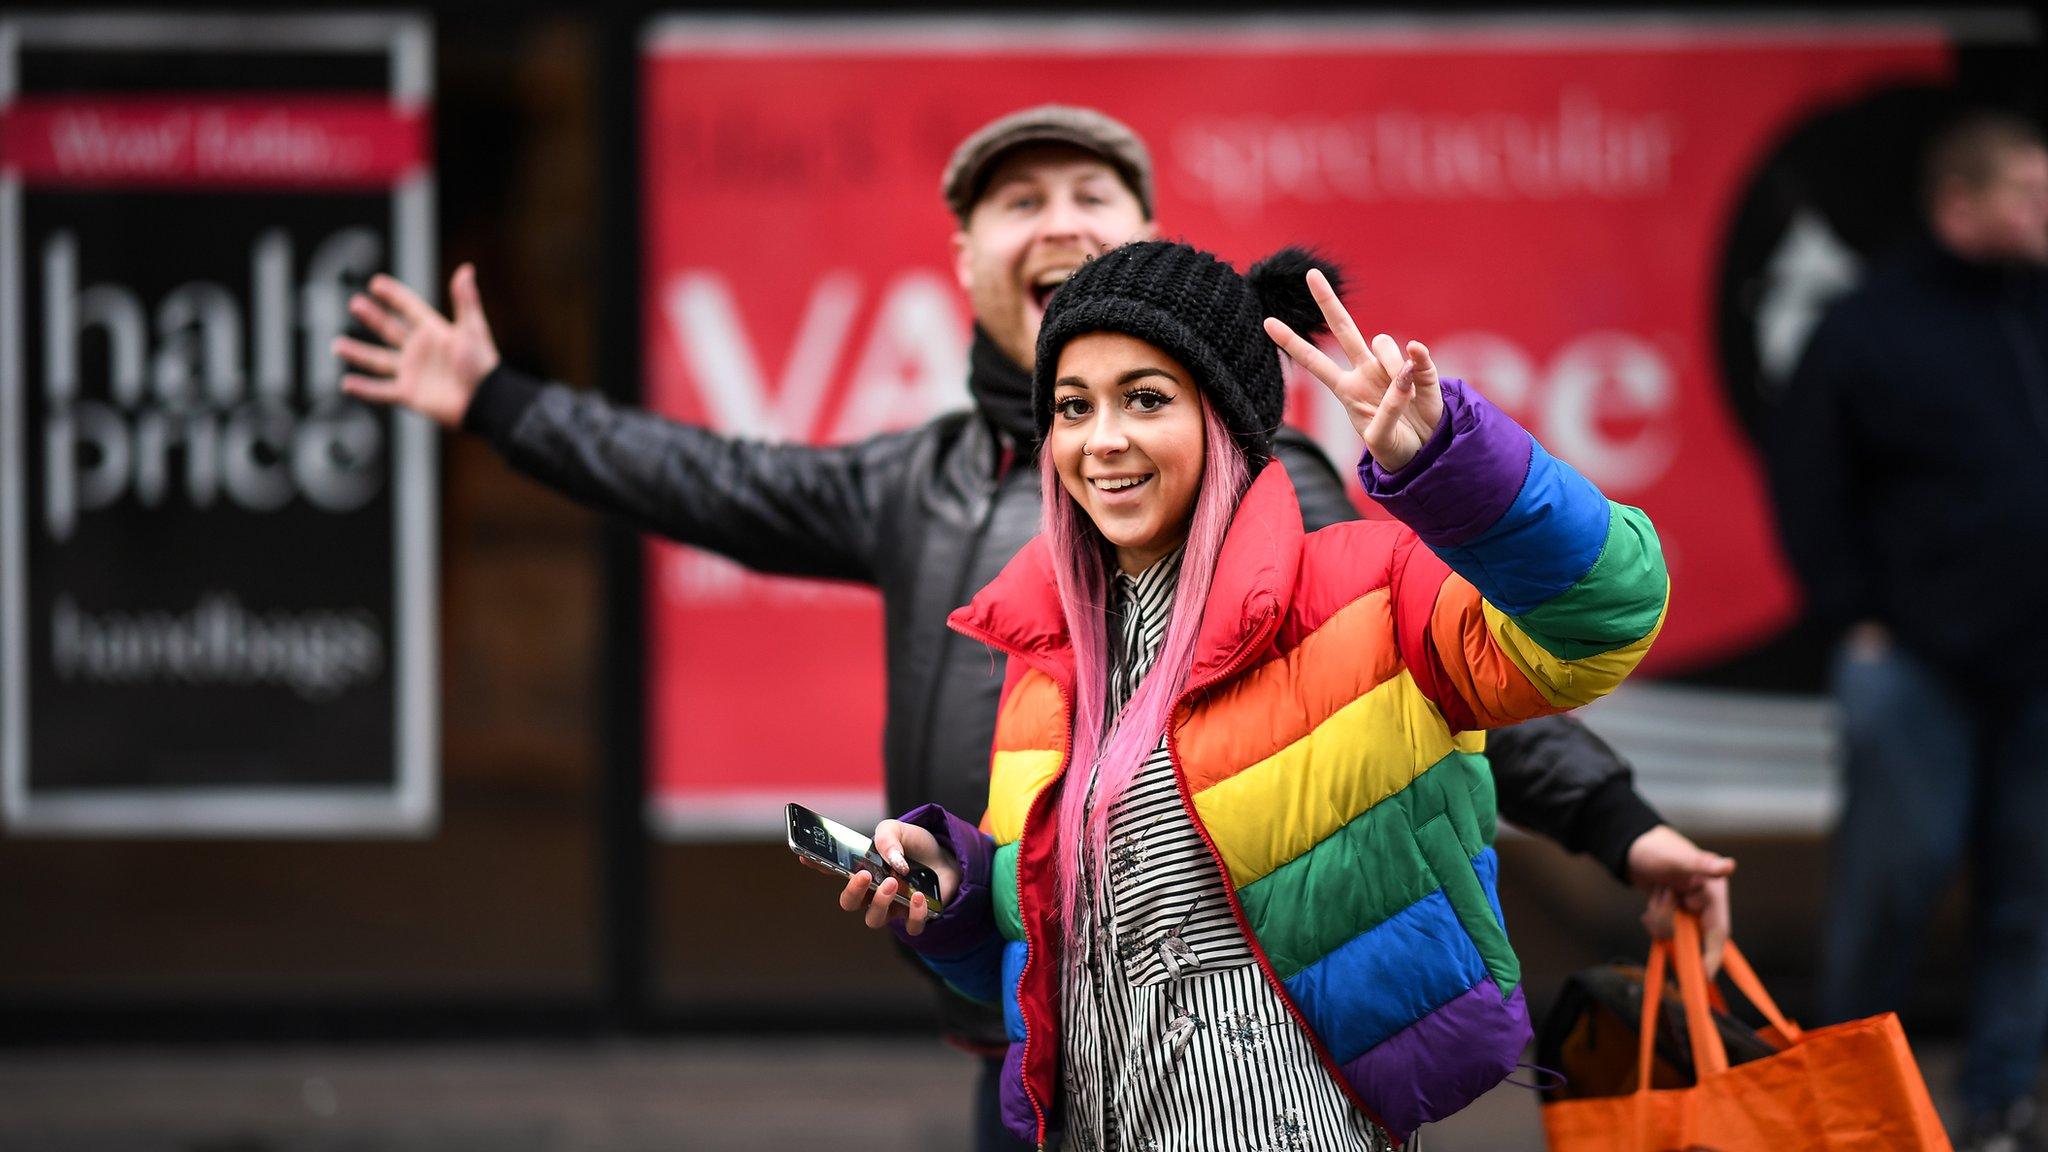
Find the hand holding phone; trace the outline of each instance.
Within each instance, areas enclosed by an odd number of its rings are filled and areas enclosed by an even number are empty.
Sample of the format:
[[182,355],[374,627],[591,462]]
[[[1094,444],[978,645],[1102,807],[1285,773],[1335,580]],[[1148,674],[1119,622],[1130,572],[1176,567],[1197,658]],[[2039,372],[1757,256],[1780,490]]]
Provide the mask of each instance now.
[[[794,803],[787,805],[788,845],[808,866],[849,878],[839,902],[846,911],[864,911],[869,927],[881,927],[892,918],[906,918],[911,935],[921,932],[924,921],[941,910],[958,886],[958,866],[925,829],[891,820],[882,823],[874,840]],[[935,860],[937,869],[918,860]]]

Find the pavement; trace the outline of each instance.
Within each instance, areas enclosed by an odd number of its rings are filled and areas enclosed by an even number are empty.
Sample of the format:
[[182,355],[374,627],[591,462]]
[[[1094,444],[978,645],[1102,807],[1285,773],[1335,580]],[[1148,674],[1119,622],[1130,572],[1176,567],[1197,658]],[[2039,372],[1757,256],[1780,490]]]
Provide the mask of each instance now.
[[[779,1037],[774,1038],[420,1045],[11,1049],[0,1052],[0,1152],[695,1152],[789,1152],[816,1148],[956,1152],[968,1147],[967,1108],[977,1064],[931,1040]],[[1505,1085],[1449,1121],[1424,1129],[1422,1152],[1536,1152],[1544,1147],[1534,1093]],[[1953,1044],[1922,1044],[1918,1055],[1940,1102],[1954,1064]]]

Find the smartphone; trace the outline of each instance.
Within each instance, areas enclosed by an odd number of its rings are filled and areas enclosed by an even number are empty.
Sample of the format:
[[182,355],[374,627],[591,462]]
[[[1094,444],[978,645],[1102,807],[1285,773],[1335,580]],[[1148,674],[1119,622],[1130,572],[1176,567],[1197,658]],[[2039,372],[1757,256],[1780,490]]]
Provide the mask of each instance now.
[[[878,886],[882,879],[897,874],[874,850],[870,838],[795,803],[786,806],[788,845],[792,851],[847,878],[864,869],[870,873],[872,886]],[[899,887],[894,900],[908,909],[910,890],[924,893],[929,914],[936,914],[941,908],[939,877],[931,868],[911,861],[907,875],[897,876]]]

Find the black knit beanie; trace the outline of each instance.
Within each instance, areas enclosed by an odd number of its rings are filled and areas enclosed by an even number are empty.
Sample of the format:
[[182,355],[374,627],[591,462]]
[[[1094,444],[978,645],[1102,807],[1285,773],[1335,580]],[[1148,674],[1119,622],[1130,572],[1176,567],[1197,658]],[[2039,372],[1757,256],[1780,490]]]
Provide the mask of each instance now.
[[1078,268],[1050,299],[1037,341],[1032,397],[1034,425],[1042,442],[1052,422],[1053,388],[1060,351],[1070,339],[1092,332],[1116,332],[1139,338],[1170,354],[1191,372],[1204,397],[1236,439],[1255,472],[1270,456],[1273,437],[1282,423],[1285,398],[1279,351],[1262,329],[1263,317],[1275,316],[1306,337],[1327,327],[1304,279],[1311,268],[1321,268],[1339,293],[1343,286],[1336,267],[1306,249],[1288,247],[1258,263],[1243,275],[1215,255],[1176,241],[1148,240],[1120,246]]

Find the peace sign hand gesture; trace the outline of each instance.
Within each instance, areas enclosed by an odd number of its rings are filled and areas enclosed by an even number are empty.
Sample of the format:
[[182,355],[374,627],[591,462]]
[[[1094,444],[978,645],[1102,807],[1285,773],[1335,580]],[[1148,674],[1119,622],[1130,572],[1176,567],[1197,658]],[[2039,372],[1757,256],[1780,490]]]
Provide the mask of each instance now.
[[1306,275],[1310,291],[1353,367],[1343,370],[1318,348],[1276,317],[1264,320],[1266,333],[1287,355],[1327,387],[1339,399],[1374,460],[1386,471],[1397,471],[1412,460],[1436,430],[1445,410],[1438,374],[1425,345],[1410,340],[1404,350],[1390,335],[1378,334],[1368,345],[1321,270],[1312,270]]

